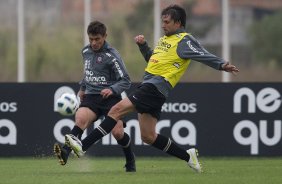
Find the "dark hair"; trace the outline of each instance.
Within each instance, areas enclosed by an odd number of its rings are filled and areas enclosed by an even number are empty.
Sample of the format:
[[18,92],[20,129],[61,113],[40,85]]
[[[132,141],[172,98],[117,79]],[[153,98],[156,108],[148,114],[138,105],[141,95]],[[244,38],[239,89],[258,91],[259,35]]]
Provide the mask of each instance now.
[[107,30],[106,26],[102,23],[98,21],[94,21],[92,22],[88,25],[87,32],[89,36],[89,34],[93,35],[97,35],[99,34],[103,36],[106,34],[106,30]]
[[181,26],[183,26],[185,29],[186,21],[186,13],[184,9],[178,5],[171,5],[166,8],[162,10],[162,14],[161,14],[162,16],[166,15],[170,15],[171,19],[175,21],[173,22],[180,22]]

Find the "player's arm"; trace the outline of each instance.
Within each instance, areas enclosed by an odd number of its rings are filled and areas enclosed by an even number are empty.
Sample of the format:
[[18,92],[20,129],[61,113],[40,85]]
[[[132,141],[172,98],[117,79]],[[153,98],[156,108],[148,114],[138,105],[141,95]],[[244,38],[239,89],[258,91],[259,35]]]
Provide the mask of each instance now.
[[83,101],[84,96],[86,88],[86,85],[84,79],[83,79],[78,83],[80,84],[80,88],[78,94],[78,95],[80,99],[80,101]]
[[112,67],[113,74],[115,77],[116,82],[112,85],[111,84],[110,88],[113,92],[115,94],[119,95],[124,91],[130,88],[131,84],[131,81],[125,66],[123,60],[119,57],[118,57],[114,59],[113,58]]
[[[84,76],[82,80],[80,81],[79,82],[80,88],[78,94],[78,95],[80,99],[80,101],[83,101],[84,93],[85,95],[86,85],[87,85],[85,79],[85,73],[83,73],[83,77]],[[85,60],[84,56],[84,53],[87,52],[88,48],[87,50],[87,46],[85,47],[81,50],[82,62],[82,63],[85,68],[84,63],[84,58]]]
[[149,47],[144,37],[144,35],[137,35],[134,39],[139,48],[140,51],[146,61],[148,62],[152,54],[153,54],[153,50]]
[[78,92],[79,99],[80,97],[80,102],[82,102],[84,98],[85,92],[86,91],[80,90]]
[[227,72],[231,72],[235,74],[240,71],[233,65],[232,65],[228,62],[226,62],[222,59],[210,53],[200,45],[200,44],[193,36],[189,35],[188,35],[182,39],[177,48],[177,53],[181,58],[186,59],[192,59],[192,60],[200,62],[213,68],[219,70],[223,70]]

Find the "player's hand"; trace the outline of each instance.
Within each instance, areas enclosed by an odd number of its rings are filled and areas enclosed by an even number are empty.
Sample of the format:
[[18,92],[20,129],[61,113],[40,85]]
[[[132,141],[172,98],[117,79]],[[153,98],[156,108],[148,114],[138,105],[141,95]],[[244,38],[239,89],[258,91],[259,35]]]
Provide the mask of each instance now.
[[144,35],[137,35],[134,39],[137,44],[144,44],[145,43],[145,39]]
[[227,63],[222,64],[222,69],[227,72],[229,72],[235,75],[237,75],[237,74],[239,71],[239,69],[235,66],[229,63],[230,62],[225,62]]
[[100,94],[101,94],[103,98],[107,98],[113,94],[113,91],[111,89],[107,88],[108,89],[103,89]]
[[81,90],[79,90],[78,95],[80,99],[80,102],[82,102],[84,98],[85,92]]

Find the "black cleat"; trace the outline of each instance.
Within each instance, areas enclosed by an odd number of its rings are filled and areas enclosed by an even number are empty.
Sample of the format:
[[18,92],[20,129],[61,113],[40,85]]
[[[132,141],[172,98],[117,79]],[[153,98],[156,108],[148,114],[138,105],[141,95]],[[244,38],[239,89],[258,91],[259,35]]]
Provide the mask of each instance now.
[[126,161],[126,163],[124,167],[127,173],[128,172],[136,172],[136,170],[135,159],[134,159],[130,161]]
[[55,143],[54,146],[53,150],[55,155],[58,159],[60,164],[63,165],[65,165],[67,162],[69,154],[66,152],[68,151],[63,148],[57,143]]

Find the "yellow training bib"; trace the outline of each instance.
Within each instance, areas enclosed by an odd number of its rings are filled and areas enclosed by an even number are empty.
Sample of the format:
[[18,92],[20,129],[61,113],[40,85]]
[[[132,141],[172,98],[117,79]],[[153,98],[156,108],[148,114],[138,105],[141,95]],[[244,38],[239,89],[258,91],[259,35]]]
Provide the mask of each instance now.
[[164,77],[172,86],[173,87],[175,86],[188,67],[190,63],[191,59],[181,59],[178,55],[176,50],[177,50],[178,43],[182,40],[184,36],[189,35],[186,33],[181,33],[173,35],[161,37],[156,46],[145,70],[146,71],[152,74]]

